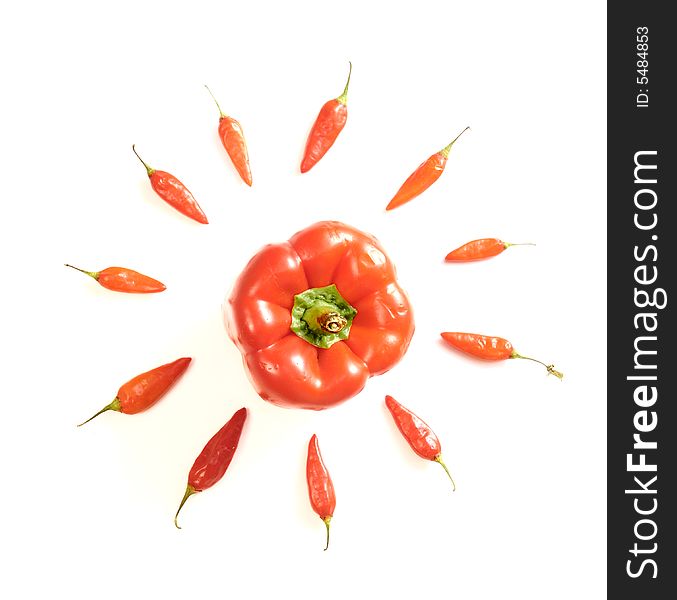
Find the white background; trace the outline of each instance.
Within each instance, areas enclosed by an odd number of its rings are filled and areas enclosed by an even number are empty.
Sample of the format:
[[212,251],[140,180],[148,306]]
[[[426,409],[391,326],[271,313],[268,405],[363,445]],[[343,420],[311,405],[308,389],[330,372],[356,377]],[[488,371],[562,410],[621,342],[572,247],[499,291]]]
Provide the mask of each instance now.
[[[0,34],[3,81],[2,112],[2,411],[0,434],[3,480],[1,553],[5,597],[136,598],[311,598],[447,596],[464,599],[602,598],[605,591],[605,7],[603,2],[392,2],[380,5],[345,0],[333,3],[127,3],[25,2],[4,11]],[[247,381],[238,352],[225,335],[219,310],[226,291],[255,250],[322,219],[339,219],[376,235],[384,245],[415,308],[417,329],[405,360],[342,406],[320,413],[279,409],[260,400]],[[222,482],[187,501],[180,532],[171,523],[193,461],[212,434],[242,405],[251,410],[237,455]],[[75,425],[112,400],[119,386],[134,375],[182,355],[195,358],[180,384],[153,409],[133,417],[109,412],[79,430]],[[309,174],[297,172],[306,136],[320,106],[343,90],[349,59],[354,63],[347,124],[334,147]],[[506,336],[520,352],[554,364],[566,374],[562,383],[531,362],[479,363],[443,347],[438,335],[446,329]],[[441,439],[445,458],[459,485],[454,495],[440,466],[416,458],[396,429],[383,404],[387,392],[427,420]],[[316,432],[338,493],[331,546],[323,553],[324,527],[309,505],[304,477],[306,446]],[[188,185],[211,220],[208,226],[197,225],[169,208],[153,192],[131,148],[133,142],[151,165],[174,173]],[[472,127],[453,148],[446,171],[429,192],[388,214],[383,208],[411,171],[468,125]],[[108,291],[62,264],[66,261],[94,271],[112,265],[131,267],[165,281],[169,289],[161,295],[131,296]],[[218,113],[204,85],[209,83],[225,112],[241,120],[249,146],[254,182],[251,190],[239,180],[216,136]],[[479,236],[534,243],[481,263],[453,266],[442,261],[448,251]]]

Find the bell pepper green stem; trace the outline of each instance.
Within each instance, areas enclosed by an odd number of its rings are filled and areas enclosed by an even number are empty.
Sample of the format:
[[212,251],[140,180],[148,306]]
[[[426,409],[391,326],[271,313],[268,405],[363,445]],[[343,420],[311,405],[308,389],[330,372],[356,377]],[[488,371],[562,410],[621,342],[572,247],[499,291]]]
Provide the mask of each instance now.
[[339,333],[347,324],[347,319],[336,312],[324,312],[317,318],[317,322],[323,332],[330,333]]
[[335,306],[329,303],[319,301],[304,312],[303,318],[312,330],[318,333],[338,333],[345,328],[348,322],[347,319],[337,312]]
[[334,284],[321,288],[311,288],[295,296],[294,306],[291,313],[292,319],[291,330],[304,340],[320,348],[327,349],[337,342],[348,338],[352,322],[357,312],[341,295]]

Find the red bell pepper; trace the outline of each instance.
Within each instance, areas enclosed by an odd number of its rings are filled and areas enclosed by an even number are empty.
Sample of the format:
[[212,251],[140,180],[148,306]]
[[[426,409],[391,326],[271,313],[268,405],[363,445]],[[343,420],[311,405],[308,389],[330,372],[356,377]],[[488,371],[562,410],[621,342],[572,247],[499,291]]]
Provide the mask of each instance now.
[[328,221],[317,223],[297,233],[286,243],[266,245],[252,258],[239,277],[224,307],[224,316],[229,335],[242,353],[246,370],[258,394],[264,399],[280,406],[321,410],[347,400],[361,391],[369,377],[385,373],[405,355],[414,331],[413,314],[407,296],[397,283],[395,268],[375,238],[339,222]]

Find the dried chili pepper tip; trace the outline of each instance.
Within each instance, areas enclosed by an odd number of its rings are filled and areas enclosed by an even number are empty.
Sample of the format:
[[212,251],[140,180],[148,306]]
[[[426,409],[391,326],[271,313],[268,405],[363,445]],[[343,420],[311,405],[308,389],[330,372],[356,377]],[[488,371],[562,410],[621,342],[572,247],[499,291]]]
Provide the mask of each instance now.
[[533,243],[508,243],[496,238],[481,238],[467,243],[448,253],[445,258],[445,262],[464,262],[481,260],[495,256],[501,253],[511,246],[536,245]]
[[133,270],[119,267],[109,267],[98,272],[92,271],[87,271],[69,264],[65,264],[65,266],[81,272],[91,277],[103,287],[113,291],[129,293],[156,293],[166,290],[166,286],[159,281]]
[[343,93],[336,98],[328,101],[323,105],[317,117],[309,134],[300,168],[301,173],[305,173],[318,163],[334,143],[345,125],[347,118],[347,98],[352,70],[352,64],[349,60],[349,72]]
[[441,451],[441,445],[436,435],[428,425],[418,416],[395,400],[392,396],[386,394],[385,403],[399,430],[414,452],[422,458],[439,463],[444,469],[452,484],[452,491],[457,491],[455,482],[442,458]]
[[431,156],[418,167],[405,181],[386,207],[386,210],[391,210],[398,207],[415,198],[431,186],[441,175],[445,168],[451,148],[454,144],[469,127],[467,127],[455,137],[446,147]]
[[122,385],[113,401],[84,422],[79,424],[78,427],[82,426],[101,414],[110,410],[127,414],[135,414],[146,410],[162,398],[185,371],[193,359],[189,357],[183,357],[172,362],[152,369],[133,378]]
[[330,531],[330,525],[335,508],[336,502],[335,492],[331,478],[322,458],[317,437],[314,433],[309,442],[306,468],[307,484],[311,506],[316,514],[321,518],[326,528],[326,544],[324,550],[328,550]]
[[236,411],[226,424],[209,440],[195,461],[189,473],[185,492],[174,518],[174,523],[177,528],[182,529],[178,524],[178,516],[187,499],[194,494],[206,490],[218,482],[225,474],[237,449],[247,415],[247,409],[243,407]]

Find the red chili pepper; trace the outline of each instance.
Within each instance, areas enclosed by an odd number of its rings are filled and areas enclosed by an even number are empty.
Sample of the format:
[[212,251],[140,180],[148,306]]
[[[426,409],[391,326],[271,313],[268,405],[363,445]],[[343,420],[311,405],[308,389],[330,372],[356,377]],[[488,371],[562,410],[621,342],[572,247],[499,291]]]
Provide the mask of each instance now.
[[345,125],[347,118],[347,96],[352,68],[350,61],[349,75],[343,92],[340,96],[325,103],[322,107],[308,137],[305,150],[300,169],[302,174],[308,172],[325,154],[333,144]]
[[433,184],[441,175],[445,168],[448,157],[452,146],[458,139],[470,127],[466,127],[451,143],[441,150],[431,156],[414,171],[403,184],[387,206],[385,210],[391,210],[400,206],[411,200],[420,194]]
[[153,293],[165,291],[166,287],[163,283],[133,270],[119,267],[109,267],[98,272],[87,271],[66,263],[66,266],[72,268],[88,275],[93,278],[102,286],[110,290],[128,293]]
[[452,483],[454,492],[456,489],[456,485],[447,467],[441,457],[441,445],[436,435],[425,422],[412,412],[400,404],[392,397],[388,395],[385,398],[386,405],[394,419],[398,428],[416,454],[427,460],[438,462],[444,469]]
[[326,527],[326,545],[324,549],[326,551],[329,545],[330,523],[332,519],[336,504],[335,492],[331,478],[322,459],[317,437],[314,433],[309,442],[306,470],[307,482],[310,502],[313,509],[323,521]]
[[177,519],[182,507],[190,496],[213,486],[223,477],[230,464],[237,449],[247,414],[247,409],[243,407],[234,413],[230,420],[211,438],[195,461],[189,473],[187,487],[174,519],[175,526],[180,529]]
[[149,408],[160,399],[186,370],[192,359],[185,357],[138,375],[121,386],[114,400],[90,418],[83,422],[78,427],[83,425],[104,412],[111,410],[127,414],[134,414],[144,411]]
[[220,114],[218,131],[219,137],[232,162],[242,179],[247,185],[252,186],[252,179],[247,148],[242,128],[239,122],[235,119],[224,114],[217,100],[207,85],[205,87],[215,102]]
[[523,243],[519,244],[511,243],[507,243],[495,238],[484,238],[471,241],[450,252],[445,258],[445,262],[461,262],[481,260],[498,255],[511,246],[526,245],[536,245],[531,243]]
[[456,349],[479,358],[486,360],[524,359],[536,362],[546,367],[548,373],[562,379],[564,375],[560,372],[555,370],[553,365],[548,365],[538,360],[518,354],[509,341],[500,337],[495,337],[477,334],[456,332],[445,332],[440,334],[444,340]]
[[157,194],[172,207],[186,216],[202,224],[208,224],[207,217],[200,207],[192,194],[181,181],[171,174],[166,172],[154,169],[144,162],[135,149],[135,145],[132,146],[134,152],[146,169],[152,186]]

